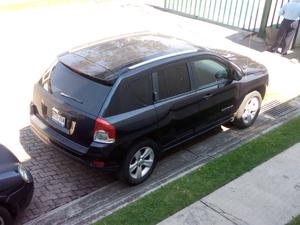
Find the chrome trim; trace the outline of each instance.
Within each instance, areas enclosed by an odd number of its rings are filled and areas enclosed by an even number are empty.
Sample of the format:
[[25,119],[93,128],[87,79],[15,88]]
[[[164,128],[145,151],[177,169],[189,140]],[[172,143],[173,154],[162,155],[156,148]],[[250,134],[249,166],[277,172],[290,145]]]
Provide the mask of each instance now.
[[233,108],[233,105],[230,105],[230,106],[222,109],[221,111],[224,112]]
[[196,52],[199,50],[197,49],[192,49],[194,50],[189,50],[173,53],[161,56],[147,60],[140,63],[138,63],[127,68],[131,70],[147,64],[163,59],[171,57],[185,54],[190,53]]
[[73,135],[74,131],[75,131],[76,123],[77,122],[73,121],[71,122],[71,126],[69,130],[70,135]]
[[53,107],[52,106],[52,111],[57,112],[55,113],[59,114],[59,110],[57,108]]

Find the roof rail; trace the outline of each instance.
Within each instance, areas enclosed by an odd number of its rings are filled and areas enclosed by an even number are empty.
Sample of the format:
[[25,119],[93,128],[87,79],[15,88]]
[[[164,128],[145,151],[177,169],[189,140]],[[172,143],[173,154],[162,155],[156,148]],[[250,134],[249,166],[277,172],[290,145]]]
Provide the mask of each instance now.
[[142,66],[159,60],[168,58],[176,56],[185,54],[190,53],[196,52],[199,50],[197,49],[191,49],[193,50],[188,50],[172,53],[164,55],[154,58],[138,63],[133,65],[129,67],[127,68],[131,70],[134,69],[135,69]]

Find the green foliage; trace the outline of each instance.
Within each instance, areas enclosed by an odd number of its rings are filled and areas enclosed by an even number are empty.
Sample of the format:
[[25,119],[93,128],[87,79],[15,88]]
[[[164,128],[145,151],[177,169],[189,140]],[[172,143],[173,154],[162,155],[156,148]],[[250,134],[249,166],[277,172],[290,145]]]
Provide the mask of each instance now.
[[289,223],[286,225],[300,225],[300,215],[296,217]]

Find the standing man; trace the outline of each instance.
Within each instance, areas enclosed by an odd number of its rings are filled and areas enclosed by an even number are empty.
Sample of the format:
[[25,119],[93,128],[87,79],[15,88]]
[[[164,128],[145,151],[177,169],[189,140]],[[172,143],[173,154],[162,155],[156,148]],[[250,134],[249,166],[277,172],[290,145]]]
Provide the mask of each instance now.
[[279,47],[281,46],[282,48],[281,53],[282,55],[286,55],[288,51],[296,32],[298,26],[298,22],[300,18],[300,0],[291,0],[291,1],[285,4],[280,10],[279,15],[284,17],[284,19],[281,24],[275,40],[273,44],[268,50],[268,51],[273,52],[277,52]]

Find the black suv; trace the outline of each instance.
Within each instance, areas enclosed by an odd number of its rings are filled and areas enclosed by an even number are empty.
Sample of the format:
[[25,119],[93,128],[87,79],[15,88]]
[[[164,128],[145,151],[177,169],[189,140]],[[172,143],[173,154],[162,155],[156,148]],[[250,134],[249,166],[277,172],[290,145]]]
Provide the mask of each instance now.
[[141,183],[149,177],[154,168],[160,153],[211,129],[227,122],[231,121],[239,127],[244,128],[251,126],[257,118],[268,81],[268,73],[265,67],[244,56],[234,55],[228,52],[220,51],[210,51],[179,39],[157,34],[135,34],[106,40],[91,44],[60,55],[54,65],[48,69],[34,88],[33,100],[31,104],[31,123],[34,132],[45,141],[53,144],[65,152],[91,166],[106,169],[118,168],[120,177],[131,184]]

